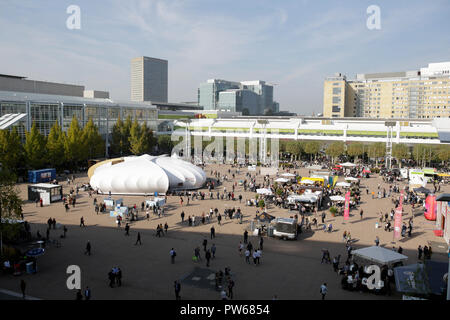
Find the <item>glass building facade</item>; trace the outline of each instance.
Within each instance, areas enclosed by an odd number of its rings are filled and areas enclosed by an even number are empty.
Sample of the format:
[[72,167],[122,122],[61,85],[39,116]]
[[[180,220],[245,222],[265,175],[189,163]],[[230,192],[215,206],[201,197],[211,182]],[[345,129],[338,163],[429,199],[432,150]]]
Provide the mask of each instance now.
[[14,125],[23,139],[25,138],[25,132],[30,130],[33,123],[36,123],[36,126],[43,135],[48,136],[51,128],[57,120],[64,132],[68,130],[73,117],[76,117],[82,127],[91,119],[98,128],[100,133],[106,141],[107,147],[111,138],[112,129],[118,118],[125,119],[130,116],[132,120],[136,119],[141,125],[145,123],[152,130],[156,133],[158,122],[158,111],[156,107],[146,103],[124,102],[115,102],[109,99],[95,99],[67,96],[62,96],[14,92],[0,91],[0,117],[6,114],[25,113],[28,115]]

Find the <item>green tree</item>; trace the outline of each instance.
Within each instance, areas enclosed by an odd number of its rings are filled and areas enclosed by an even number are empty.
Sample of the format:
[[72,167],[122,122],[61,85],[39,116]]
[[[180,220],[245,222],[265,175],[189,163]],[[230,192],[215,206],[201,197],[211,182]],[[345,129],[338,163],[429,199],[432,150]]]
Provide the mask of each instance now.
[[30,132],[26,132],[26,138],[24,147],[26,162],[28,167],[34,169],[41,169],[44,165],[46,161],[47,157],[46,141],[45,137],[41,134],[37,128],[36,124],[34,121]]
[[375,158],[376,162],[376,166],[378,166],[378,160],[380,157],[384,157],[386,152],[386,147],[384,143],[380,142],[376,142],[369,145],[368,155],[372,158]]
[[332,157],[332,161],[333,163],[335,162],[335,158],[340,156],[344,154],[345,150],[344,143],[341,141],[335,141],[327,146],[326,151],[325,149],[326,154]]
[[130,147],[130,151],[135,155],[143,154],[142,153],[143,149],[145,148],[143,139],[143,135],[141,133],[141,127],[136,119],[135,119],[130,129],[129,143]]
[[314,155],[315,156],[320,151],[321,147],[321,143],[317,141],[307,141],[302,144],[302,148],[305,153],[310,155],[310,160],[312,160],[312,156]]
[[409,148],[407,145],[403,144],[394,144],[392,147],[392,155],[396,160],[399,165],[400,169],[402,164],[402,159],[408,159],[409,157]]
[[415,144],[413,148],[412,155],[413,159],[417,161],[421,166],[426,166],[428,162],[429,163],[434,160],[438,160],[438,153],[436,148],[432,145],[420,144]]
[[78,165],[82,160],[86,160],[86,150],[85,146],[83,142],[82,130],[79,125],[77,118],[74,116],[71,121],[69,128],[67,132],[67,136],[65,140],[65,150],[66,160],[72,165]]
[[122,153],[123,155],[127,155],[131,153],[130,146],[130,132],[132,124],[132,121],[130,116],[128,116],[124,122],[122,127],[121,130],[121,147]]
[[123,140],[122,138],[123,122],[119,116],[116,123],[114,125],[112,131],[111,147],[110,151],[112,155],[121,156],[123,153],[123,148],[122,144]]
[[14,181],[10,179],[3,175],[1,175],[0,180],[0,241],[1,245],[0,252],[3,256],[3,237],[5,234],[7,238],[13,238],[18,231],[18,228],[14,228],[18,224],[13,224],[3,223],[3,219],[14,219],[21,218],[22,208],[23,201],[21,199],[19,190],[15,186]]
[[291,154],[293,157],[294,155],[294,161],[298,159],[300,156],[302,152],[302,146],[300,142],[298,141],[287,141],[286,146],[285,144],[286,152],[292,153]]
[[62,130],[57,121],[53,125],[47,138],[47,142],[48,158],[51,166],[57,168],[58,170],[62,169],[65,162],[65,134]]
[[450,146],[448,145],[440,145],[437,150],[437,156],[440,161],[442,161],[442,165],[445,165],[449,160],[450,162]]
[[83,129],[82,136],[83,143],[89,160],[104,155],[105,151],[105,142],[98,130],[98,127],[94,123],[92,119],[90,119]]
[[355,161],[357,161],[359,156],[363,156],[364,152],[364,145],[361,143],[351,143],[347,148],[347,154],[352,157],[355,157]]
[[0,130],[0,163],[2,164],[2,168],[11,172],[17,173],[17,169],[23,166],[24,154],[23,146],[19,135],[15,126],[11,131],[7,130]]
[[159,135],[157,139],[157,144],[159,151],[166,153],[171,153],[171,151],[173,148],[173,143],[171,140],[171,136],[169,135]]

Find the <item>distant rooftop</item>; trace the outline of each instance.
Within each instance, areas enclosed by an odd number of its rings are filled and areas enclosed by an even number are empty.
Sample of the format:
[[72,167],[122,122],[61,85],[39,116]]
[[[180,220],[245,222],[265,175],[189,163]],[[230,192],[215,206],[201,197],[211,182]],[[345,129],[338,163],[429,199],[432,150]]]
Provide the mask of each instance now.
[[12,75],[4,74],[0,74],[0,77],[10,78],[17,79],[26,79],[27,77]]

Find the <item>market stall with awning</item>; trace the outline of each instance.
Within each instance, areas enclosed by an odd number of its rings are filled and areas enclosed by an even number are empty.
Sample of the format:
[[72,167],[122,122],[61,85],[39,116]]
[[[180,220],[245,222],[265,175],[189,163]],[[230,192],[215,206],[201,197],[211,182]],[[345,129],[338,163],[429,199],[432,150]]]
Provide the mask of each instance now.
[[340,182],[336,183],[336,186],[339,187],[347,188],[351,187],[351,184],[346,182]]
[[393,264],[398,262],[407,261],[408,257],[395,251],[391,250],[378,246],[373,246],[355,250],[351,253],[356,257],[357,257],[383,265],[388,265]]
[[268,195],[272,195],[273,193],[270,189],[264,188],[260,188],[262,189],[258,189],[256,190],[257,194]]
[[348,162],[344,163],[342,163],[341,166],[344,167],[356,167],[356,164]]

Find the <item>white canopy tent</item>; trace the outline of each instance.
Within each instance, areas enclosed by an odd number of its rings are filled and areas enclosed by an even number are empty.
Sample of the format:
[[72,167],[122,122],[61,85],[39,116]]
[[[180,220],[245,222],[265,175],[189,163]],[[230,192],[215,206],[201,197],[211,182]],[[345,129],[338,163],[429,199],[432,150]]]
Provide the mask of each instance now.
[[314,203],[318,201],[318,196],[315,194],[303,194],[301,195],[290,195],[288,198],[288,202],[290,203],[301,202],[305,202]]
[[377,246],[372,246],[353,251],[352,254],[355,256],[383,265],[387,265],[402,261],[408,260],[408,257],[392,250]]
[[273,194],[271,190],[266,188],[263,188],[255,190],[257,191],[257,194],[270,195],[272,195]]
[[336,195],[337,196],[331,196],[329,197],[331,201],[345,201],[345,197],[340,196]]
[[351,162],[348,162],[344,163],[339,164],[344,167],[356,167],[356,164],[350,163]]
[[291,180],[284,178],[279,178],[275,180],[275,182],[279,182],[284,183],[288,182]]
[[281,176],[286,177],[296,177],[296,175],[291,173],[284,173],[282,174],[281,175]]
[[352,185],[350,183],[344,182],[340,182],[336,183],[336,186],[341,187],[348,188]]

